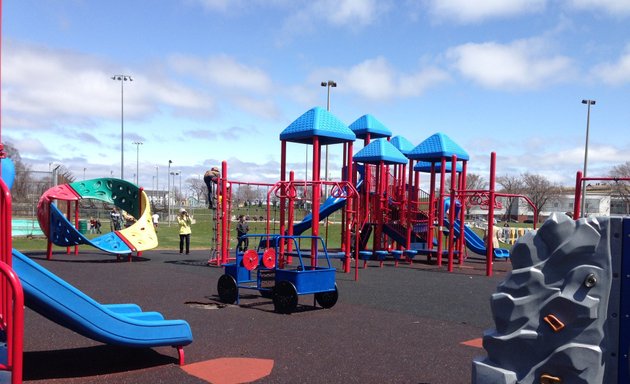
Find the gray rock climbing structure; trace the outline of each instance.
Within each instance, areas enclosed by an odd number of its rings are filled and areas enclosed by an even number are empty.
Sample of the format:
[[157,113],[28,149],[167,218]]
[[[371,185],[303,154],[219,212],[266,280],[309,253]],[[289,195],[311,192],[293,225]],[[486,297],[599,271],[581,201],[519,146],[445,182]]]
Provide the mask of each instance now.
[[630,244],[623,248],[623,240],[628,237],[630,219],[605,217],[574,220],[562,214],[551,216],[536,232],[525,235],[514,246],[511,253],[512,271],[491,297],[491,306],[496,328],[484,332],[483,343],[488,357],[473,360],[472,384],[509,384],[628,383],[628,356],[627,327],[620,329],[620,317],[628,318],[630,309],[621,310],[622,282],[630,273],[622,274],[623,249],[630,253]]

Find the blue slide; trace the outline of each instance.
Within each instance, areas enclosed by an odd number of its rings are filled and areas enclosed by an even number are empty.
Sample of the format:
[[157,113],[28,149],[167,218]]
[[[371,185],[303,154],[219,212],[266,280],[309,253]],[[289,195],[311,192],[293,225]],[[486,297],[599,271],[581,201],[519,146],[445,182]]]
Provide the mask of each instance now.
[[80,233],[58,208],[55,204],[50,204],[50,233],[49,238],[55,245],[62,246],[71,246],[83,244],[87,244],[95,247],[109,253],[118,254],[128,254],[132,252],[131,248],[114,232],[110,232],[106,234],[90,240]]
[[[344,207],[346,202],[346,198],[330,196],[320,207],[319,214],[320,221],[324,219],[337,210]],[[293,235],[299,235],[312,227],[312,214],[307,214],[301,222],[294,224],[293,229]]]
[[[469,226],[465,225],[464,227],[465,239],[466,244],[469,249],[478,254],[482,255],[486,255],[487,249],[485,243]],[[510,257],[509,249],[499,248],[494,248],[493,252],[495,258],[506,258]],[[454,226],[455,237],[459,237],[460,233],[460,221],[456,219]],[[445,226],[450,227],[447,221],[445,219]]]
[[169,346],[180,348],[193,342],[191,327],[185,320],[165,320],[159,312],[144,312],[135,304],[114,304],[104,305],[97,302],[18,251],[13,249],[13,268],[19,277],[25,294],[25,302],[28,307],[60,325],[91,339],[108,344],[133,347],[146,347]]

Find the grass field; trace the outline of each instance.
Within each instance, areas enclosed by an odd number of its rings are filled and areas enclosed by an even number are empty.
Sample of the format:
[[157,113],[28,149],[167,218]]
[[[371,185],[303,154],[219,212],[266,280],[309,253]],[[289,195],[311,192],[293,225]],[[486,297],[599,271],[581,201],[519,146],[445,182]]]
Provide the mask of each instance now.
[[[191,245],[191,249],[209,249],[214,246],[213,239],[213,233],[211,222],[211,211],[206,209],[199,209],[192,212],[192,216],[195,222],[192,226]],[[179,245],[179,228],[176,221],[169,223],[163,220],[159,225],[157,234],[159,244],[157,249],[178,249]],[[45,238],[41,237],[30,238],[22,237],[13,237],[13,247],[21,251],[45,251],[47,246],[47,242]],[[328,245],[331,249],[340,247],[340,224],[329,224],[328,231]],[[250,234],[261,233],[266,233],[266,222],[249,220]],[[258,217],[262,216],[266,218],[266,212],[262,209],[253,209],[247,210],[243,209],[242,211],[237,211],[235,215],[237,216],[242,213]],[[236,234],[236,221],[232,221],[230,225],[230,249],[234,249],[237,243]],[[104,234],[110,231],[110,226],[108,221],[103,221],[101,230]],[[272,222],[270,226],[272,234],[279,232],[279,224]],[[320,236],[325,237],[326,233],[325,227],[320,226]],[[86,237],[92,238],[103,235],[90,234],[86,234]],[[58,247],[54,246],[54,249],[65,249],[65,247]],[[304,235],[311,234],[307,231]]]
[[[211,211],[207,209],[198,209],[191,212],[195,222],[192,226],[191,249],[210,249],[214,247],[211,220]],[[178,249],[179,243],[178,226],[176,222],[169,223],[163,220],[158,227],[158,249]],[[340,216],[332,215],[327,230],[325,225],[320,225],[320,236],[326,240],[328,248],[339,248],[341,244]],[[15,237],[13,241],[13,247],[21,251],[45,251],[47,242],[45,238],[37,238]],[[235,216],[242,214],[247,214],[253,217],[266,217],[266,212],[264,208],[243,208],[235,212]],[[266,233],[266,225],[264,221],[255,221],[249,220],[250,234],[261,233]],[[237,243],[236,234],[236,221],[232,221],[230,227],[230,249],[234,249]],[[272,222],[270,226],[272,233],[278,233],[280,224]],[[531,228],[531,224],[511,223],[511,227],[520,227]],[[103,221],[102,232],[109,232],[109,222]],[[484,232],[477,228],[473,229],[482,237]],[[102,235],[87,234],[88,239]],[[501,247],[510,248],[508,244],[501,243]],[[55,247],[55,249],[65,249],[65,247]],[[503,226],[503,223],[497,223],[496,226]],[[308,231],[303,235],[309,235]]]

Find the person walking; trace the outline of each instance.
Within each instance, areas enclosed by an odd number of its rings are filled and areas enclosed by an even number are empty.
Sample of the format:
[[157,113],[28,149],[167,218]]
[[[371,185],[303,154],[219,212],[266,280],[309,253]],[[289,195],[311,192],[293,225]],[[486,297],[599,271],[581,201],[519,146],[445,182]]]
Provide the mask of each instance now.
[[244,215],[240,215],[239,220],[237,226],[237,239],[238,237],[237,250],[244,252],[248,247],[249,243],[249,239],[245,236],[249,231],[249,226],[245,219]]
[[152,220],[155,232],[157,233],[158,229],[159,221],[159,215],[158,213],[154,213],[152,216]]
[[184,242],[185,244],[185,253],[189,254],[191,230],[192,221],[186,210],[183,208],[181,208],[177,217],[177,219],[179,226],[179,235],[180,239],[179,246],[179,253],[182,254],[184,250]]

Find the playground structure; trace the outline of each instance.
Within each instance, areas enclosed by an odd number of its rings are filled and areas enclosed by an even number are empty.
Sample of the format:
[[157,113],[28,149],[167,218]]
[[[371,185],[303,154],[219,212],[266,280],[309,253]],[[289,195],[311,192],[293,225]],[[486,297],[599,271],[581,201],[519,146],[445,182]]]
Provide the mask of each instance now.
[[[392,135],[391,131],[371,115],[364,115],[348,126],[326,110],[316,107],[304,113],[280,133],[281,148],[280,181],[272,185],[229,179],[227,162],[223,161],[220,173],[216,172],[216,187],[209,188],[210,200],[218,202],[213,235],[213,250],[209,263],[219,266],[233,260],[229,247],[232,210],[232,186],[248,185],[267,188],[267,234],[298,235],[308,230],[313,237],[320,235],[320,222],[336,211],[341,211],[341,246],[339,251],[330,253],[341,260],[343,272],[350,272],[352,261],[355,262],[355,279],[358,279],[359,259],[366,266],[369,260],[376,259],[381,267],[385,258],[392,257],[396,265],[403,258],[410,262],[417,255],[425,255],[428,261],[434,259],[439,267],[446,258],[449,272],[453,270],[454,263],[463,264],[467,249],[486,257],[486,275],[492,275],[492,263],[495,258],[509,258],[508,249],[494,249],[492,242],[484,240],[465,224],[464,209],[449,210],[446,201],[456,201],[458,206],[479,205],[488,209],[488,233],[493,234],[494,209],[500,206],[497,197],[517,197],[526,199],[535,212],[535,207],[525,196],[504,194],[495,191],[496,155],[491,155],[491,187],[487,190],[466,190],[467,153],[444,133],[436,133],[415,147],[404,137]],[[288,143],[303,144],[312,146],[312,180],[295,180],[293,171],[287,169],[286,153]],[[320,180],[321,146],[343,144],[340,181]],[[295,205],[310,199],[311,212],[301,220],[295,218]],[[278,248],[280,259],[291,263],[292,241]],[[279,220],[274,220],[274,231],[270,227],[270,207],[274,199],[278,210]],[[429,173],[429,192],[421,191],[421,173]],[[353,155],[353,142],[363,138],[363,148]],[[329,225],[324,221],[326,232]],[[328,196],[323,203],[322,196]]]
[[[109,253],[119,255],[128,254],[130,258],[132,252],[139,252],[154,248],[159,244],[151,218],[151,210],[149,200],[144,190],[129,182],[113,178],[98,178],[52,187],[41,196],[38,203],[37,214],[39,225],[48,239],[47,252],[48,259],[52,259],[52,244],[68,247],[66,252],[70,253],[70,248],[74,245],[74,253],[78,254],[78,246],[82,244],[89,245]],[[90,240],[79,230],[79,200],[88,198],[98,200],[113,205],[135,218],[135,224],[120,230],[115,230]],[[60,210],[55,201],[66,202],[66,215]],[[74,223],[69,220],[74,212]]]
[[[181,366],[185,361],[183,346],[192,343],[192,332],[188,323],[183,320],[166,320],[160,312],[144,311],[136,304],[101,304],[19,252],[12,248],[11,225],[11,203],[10,186],[4,182],[5,178],[11,182],[14,178],[14,169],[6,164],[13,164],[7,159],[2,159],[3,176],[0,180],[0,280],[0,294],[2,301],[0,308],[0,328],[6,337],[0,360],[0,370],[11,371],[11,383],[22,383],[24,304],[52,321],[90,339],[108,344],[133,347],[148,347],[171,346],[177,349]],[[133,240],[126,243],[137,244],[136,250],[144,243],[134,235],[136,228],[126,233]],[[46,196],[68,196],[63,193],[75,192],[66,188],[61,188]],[[82,189],[83,196],[87,195],[87,189]],[[55,221],[51,219],[51,226],[55,225]],[[49,228],[51,234],[56,230]]]

